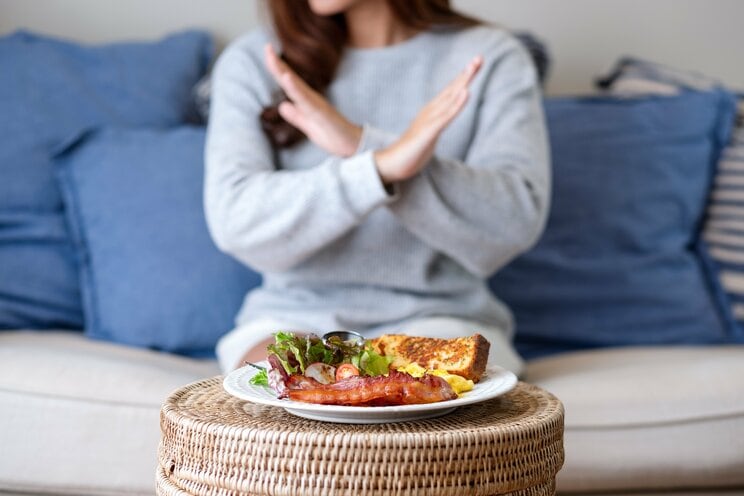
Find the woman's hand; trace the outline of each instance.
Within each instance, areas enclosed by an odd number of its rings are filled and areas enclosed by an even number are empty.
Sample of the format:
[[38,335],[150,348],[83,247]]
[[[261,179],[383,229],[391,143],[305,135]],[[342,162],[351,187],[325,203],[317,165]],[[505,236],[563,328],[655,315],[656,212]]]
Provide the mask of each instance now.
[[375,153],[374,157],[381,178],[386,185],[411,178],[424,168],[433,154],[435,146],[440,135],[464,107],[469,95],[468,86],[481,67],[483,60],[481,56],[476,56],[468,65],[462,73],[458,76],[421,110],[410,126],[399,139],[390,146]]
[[278,108],[280,115],[288,122],[304,133],[314,143],[335,156],[348,157],[354,154],[358,147],[362,133],[362,128],[350,122],[342,115],[319,93],[314,90],[306,83],[285,63],[277,55],[268,43],[265,47],[265,59],[269,71],[290,100],[281,103]]

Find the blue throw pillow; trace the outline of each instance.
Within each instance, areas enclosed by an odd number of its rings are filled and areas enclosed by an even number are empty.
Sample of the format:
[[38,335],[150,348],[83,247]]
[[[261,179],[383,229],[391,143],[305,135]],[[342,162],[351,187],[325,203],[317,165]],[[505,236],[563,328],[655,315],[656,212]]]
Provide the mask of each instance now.
[[152,43],[124,43],[96,46],[86,46],[21,31],[0,39],[0,202],[0,328],[81,328],[83,323],[73,250],[65,226],[61,197],[54,176],[52,156],[88,130],[102,125],[169,126],[184,122],[193,112],[191,89],[205,72],[213,52],[210,36],[199,32],[183,32]]
[[261,282],[259,276],[215,248],[207,229],[202,200],[204,128],[182,127],[170,131],[110,129],[94,134],[60,158],[59,175],[71,228],[81,260],[80,266],[87,335],[99,339],[193,356],[212,356],[217,339],[233,327],[234,319],[247,292]]
[[734,331],[728,327],[724,309],[700,249],[699,234],[706,200],[717,157],[730,132],[734,106],[731,96],[722,91],[688,92],[676,97],[555,99],[546,101],[546,115],[551,137],[554,181],[552,207],[545,234],[534,248],[491,278],[490,286],[514,311],[517,325],[516,340],[519,351],[529,358],[556,352],[593,347],[650,344],[726,343]]
[[[738,342],[744,342],[744,244],[744,182],[741,175],[744,170],[744,95],[739,93],[737,118],[730,142],[721,154],[710,193],[703,228],[703,237],[709,246],[707,251],[718,276],[718,282],[723,291],[722,296],[730,310],[731,318],[735,320],[734,326],[738,329]],[[645,96],[652,94],[676,94],[688,90],[701,90],[708,91],[722,87],[721,83],[710,77],[636,58],[622,58],[609,75],[599,81],[599,86],[614,95],[626,97]]]

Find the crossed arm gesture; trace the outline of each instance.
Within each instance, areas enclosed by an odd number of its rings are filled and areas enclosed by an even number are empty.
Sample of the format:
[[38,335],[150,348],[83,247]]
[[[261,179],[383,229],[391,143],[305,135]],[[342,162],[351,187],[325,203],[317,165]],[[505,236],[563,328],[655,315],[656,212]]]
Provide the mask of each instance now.
[[[470,83],[482,65],[482,57],[476,56],[465,69],[422,109],[404,133],[390,146],[374,153],[377,170],[384,184],[388,185],[411,178],[425,167],[432,155],[439,136],[459,113],[467,102]],[[349,121],[330,104],[325,97],[310,87],[286,64],[279,58],[270,45],[265,46],[266,65],[279,86],[283,89],[289,99],[279,105],[279,112],[285,120],[300,130],[315,144],[333,155],[347,157],[352,156],[358,147],[362,132],[361,127]]]

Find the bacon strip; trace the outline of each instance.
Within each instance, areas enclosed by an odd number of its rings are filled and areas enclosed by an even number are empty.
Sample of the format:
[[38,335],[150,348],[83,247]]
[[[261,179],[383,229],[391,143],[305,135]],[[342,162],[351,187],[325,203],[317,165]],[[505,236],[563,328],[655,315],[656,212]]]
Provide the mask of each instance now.
[[313,378],[307,377],[301,374],[293,374],[286,380],[286,385],[289,390],[305,390],[314,389],[323,386],[323,384]]
[[332,384],[325,385],[318,383],[316,387],[306,381],[298,381],[294,388],[290,384],[288,395],[291,400],[311,403],[352,406],[384,406],[432,403],[454,399],[458,396],[446,381],[439,377],[427,375],[421,378],[415,378],[408,374],[395,371],[391,371],[388,376],[368,377],[357,376],[342,380]]

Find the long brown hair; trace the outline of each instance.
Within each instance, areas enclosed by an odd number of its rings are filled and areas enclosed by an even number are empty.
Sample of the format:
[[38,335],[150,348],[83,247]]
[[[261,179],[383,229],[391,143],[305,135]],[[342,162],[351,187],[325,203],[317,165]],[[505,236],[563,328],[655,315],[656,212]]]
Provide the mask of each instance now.
[[[312,12],[307,0],[266,0],[268,10],[282,50],[281,57],[296,73],[316,91],[323,93],[331,83],[348,39],[348,31],[343,14],[320,16]],[[409,28],[424,30],[437,26],[460,28],[473,26],[481,23],[481,21],[454,11],[449,0],[386,0],[396,18]],[[281,93],[275,102],[263,110],[260,117],[263,129],[274,146],[278,148],[289,147],[305,139],[304,134],[284,120],[278,112],[278,104],[287,98]]]

